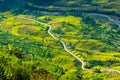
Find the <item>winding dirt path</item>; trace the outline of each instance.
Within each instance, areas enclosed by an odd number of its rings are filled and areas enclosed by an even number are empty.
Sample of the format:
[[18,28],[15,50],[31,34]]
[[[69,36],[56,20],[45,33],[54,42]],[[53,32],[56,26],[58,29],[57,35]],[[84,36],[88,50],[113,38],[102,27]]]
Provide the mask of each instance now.
[[84,67],[85,65],[84,61],[82,60],[74,54],[67,49],[65,42],[54,36],[51,32],[52,26],[42,22],[32,19],[28,18],[24,18],[24,19],[31,20],[38,23],[42,24],[49,27],[48,32],[49,35],[55,39],[60,41],[62,44],[65,51],[71,55],[82,63],[81,69],[82,68],[84,70],[90,70],[88,69],[87,69]]
[[[45,25],[49,27],[48,32],[49,35],[55,39],[60,41],[62,43],[64,50],[78,60],[82,63],[81,69],[82,68],[84,70],[91,70],[84,67],[85,65],[84,61],[82,60],[74,54],[67,49],[65,42],[56,37],[50,32],[52,27],[52,26],[47,24],[33,19],[25,18],[23,19],[31,20],[38,23]],[[120,73],[120,71],[118,70],[110,69],[106,69],[108,70],[100,70],[103,71],[112,71]],[[108,18],[109,19],[112,21],[112,19]]]
[[106,18],[110,21],[119,26],[120,29],[120,21],[118,20],[116,20],[107,15],[99,14],[91,13],[87,15],[89,15],[92,16],[90,15],[97,16],[101,16]]
[[72,55],[72,56],[78,60],[82,63],[82,69],[85,70],[90,70],[88,69],[87,69],[84,67],[85,65],[83,61],[84,60],[82,60],[74,54],[68,50],[64,42],[65,41],[60,40],[60,41],[63,45],[65,51]]

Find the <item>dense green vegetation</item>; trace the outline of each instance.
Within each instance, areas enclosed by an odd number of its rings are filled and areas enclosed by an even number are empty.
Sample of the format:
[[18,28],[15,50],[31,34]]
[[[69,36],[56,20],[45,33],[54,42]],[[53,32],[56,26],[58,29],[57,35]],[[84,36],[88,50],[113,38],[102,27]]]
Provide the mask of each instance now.
[[[68,16],[42,16],[36,17],[32,16],[20,15],[15,16],[10,13],[6,12],[5,13],[1,13],[0,32],[0,65],[1,63],[0,70],[0,79],[3,80],[36,80],[73,80],[86,80],[90,79],[94,80],[101,79],[99,80],[108,79],[119,79],[119,75],[120,75],[118,72],[110,71],[105,71],[108,69],[113,69],[120,70],[119,45],[120,37],[118,28],[110,22],[108,20],[108,24],[103,24],[102,22],[94,20],[94,19],[87,16],[80,17]],[[33,18],[39,21],[44,22],[51,25],[52,27],[52,33],[56,36],[58,37],[65,42],[70,51],[72,52],[81,59],[85,62],[85,67],[91,70],[86,71],[81,70],[81,63],[73,57],[66,52],[64,50],[61,43],[50,36],[47,31],[48,27],[44,25],[31,20],[26,19],[29,18]],[[114,26],[116,27],[111,27]],[[115,75],[110,75],[113,74]]]
[[[4,78],[9,80],[10,79],[18,80],[19,79],[21,80],[21,77],[23,77],[23,80],[31,79],[31,80],[35,79],[36,80],[42,79],[46,80],[46,78],[53,80],[54,79],[60,78],[64,78],[64,76],[62,77],[63,74],[65,74],[67,79],[68,76],[69,78],[72,77],[67,74],[72,73],[76,76],[75,73],[76,73],[76,69],[74,65],[74,59],[68,55],[67,54],[62,48],[60,44],[49,36],[46,31],[45,32],[46,28],[44,28],[45,30],[41,30],[38,32],[35,33],[40,36],[36,38],[36,36],[32,37],[31,36],[35,34],[32,34],[32,35],[28,33],[22,34],[22,36],[20,35],[15,35],[17,34],[16,31],[12,30],[8,30],[9,26],[12,29],[16,27],[17,28],[19,28],[18,25],[21,26],[25,25],[33,26],[33,21],[25,20],[28,22],[23,22],[24,19],[19,18],[17,22],[16,17],[11,16],[13,17],[11,17],[6,19],[5,18],[1,25],[1,30],[4,30],[0,32],[1,46],[1,54],[0,52],[1,58],[1,65],[3,64],[2,68],[0,69],[4,71],[1,74],[1,78],[4,79]],[[35,24],[34,25],[34,30],[39,25],[39,28],[42,29],[42,25],[40,28],[40,24]],[[21,27],[25,32],[30,30],[27,29],[26,31],[25,29]],[[9,22],[9,23],[13,21],[14,23],[10,24],[7,23],[8,20]],[[8,67],[8,71],[6,74],[6,67]],[[4,60],[8,60],[7,63],[3,62]],[[4,25],[2,28],[2,24],[6,24],[6,28]],[[52,47],[56,45],[59,47]],[[14,20],[15,22],[16,20],[16,25],[15,23]],[[5,59],[3,57],[4,55]],[[69,66],[69,67],[67,66],[68,64]],[[12,70],[14,69],[15,71]],[[29,29],[31,29],[30,27]],[[18,30],[17,32],[19,32]],[[42,37],[42,41],[41,39]],[[10,32],[11,31],[13,32]],[[12,57],[9,57],[10,56]],[[10,64],[7,64],[8,63]],[[72,64],[69,64],[70,63]],[[5,77],[2,77],[3,76]]]
[[[120,0],[13,0],[0,0],[0,65],[0,80],[119,80],[120,78],[120,26],[119,28],[120,23],[118,21],[118,25],[111,21],[107,18],[99,16],[92,16],[88,14],[89,12],[106,14],[107,16],[111,16],[116,19],[120,20],[119,16],[120,16]],[[84,62],[84,67],[89,70],[83,70],[83,64],[73,56],[66,52],[64,46],[60,41],[64,41],[68,50]],[[50,31],[58,40],[54,39],[49,33],[48,31],[50,28],[50,24],[52,29]]]
[[[109,25],[104,25],[97,21],[95,22],[94,20],[87,17],[83,18],[83,20],[80,18],[75,17],[71,16],[66,17],[58,16],[57,17],[53,16],[45,16],[41,18],[43,19],[42,20],[47,18],[47,19],[51,21],[48,21],[48,24],[51,24],[53,27],[53,33],[56,33],[54,34],[60,37],[60,39],[61,39],[66,42],[69,48],[70,49],[79,56],[82,57],[88,61],[86,62],[90,62],[89,66],[87,67],[92,67],[92,65],[96,66],[98,65],[107,67],[112,66],[111,64],[118,64],[119,67],[119,59],[117,63],[115,56],[114,58],[114,55],[119,55],[119,47],[120,41],[119,43],[120,35],[117,33],[119,33],[119,29],[114,27],[106,27]],[[103,59],[100,57],[104,57]],[[108,54],[110,55],[106,56]],[[94,64],[92,63],[93,61],[94,63]],[[107,58],[109,57],[110,59]],[[95,63],[96,60],[96,65]],[[77,31],[76,29],[77,27]],[[104,55],[102,54],[106,54]],[[98,56],[99,54],[99,58]],[[94,60],[95,58],[95,62]],[[107,64],[108,62],[109,64]],[[91,20],[88,20],[89,19]]]

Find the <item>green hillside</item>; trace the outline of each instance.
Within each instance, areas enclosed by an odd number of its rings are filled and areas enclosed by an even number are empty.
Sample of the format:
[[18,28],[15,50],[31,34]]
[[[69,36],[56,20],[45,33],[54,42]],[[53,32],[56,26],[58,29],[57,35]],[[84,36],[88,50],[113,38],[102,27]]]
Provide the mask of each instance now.
[[20,0],[22,1],[14,0],[16,1],[10,0],[0,0],[0,46],[0,80],[119,80],[120,78],[120,25],[119,0],[58,0]]
[[[85,22],[90,18],[86,17],[62,16],[40,16],[38,17],[22,15],[15,16],[6,12],[7,13],[2,13],[0,14],[8,17],[1,17],[0,28],[1,32],[0,33],[1,51],[0,55],[1,55],[1,79],[13,79],[18,80],[21,76],[24,80],[28,79],[37,79],[35,80],[41,79],[46,80],[46,75],[50,80],[55,79],[65,80],[69,79],[69,80],[73,79],[77,80],[82,79],[106,79],[113,78],[117,79],[119,75],[117,72],[111,72],[107,71],[107,73],[103,71],[110,69],[115,69],[119,70],[120,63],[119,54],[119,43],[120,35],[118,34],[119,30],[119,29],[111,27],[106,27],[109,25],[107,24],[105,25],[100,22],[92,20],[92,25],[90,21]],[[39,21],[45,22],[46,24],[50,24],[52,27],[52,32],[55,36],[59,36],[60,40],[63,40],[66,44],[70,51],[72,52],[81,59],[85,62],[85,67],[91,70],[86,71],[82,71],[80,62],[66,52],[64,50],[61,43],[50,36],[47,31],[48,27],[42,24],[36,22],[28,19],[33,18]],[[111,75],[109,74],[114,73],[115,75]],[[18,72],[19,70],[23,72]],[[108,23],[110,23],[109,20]],[[26,66],[25,68],[23,67]],[[14,70],[12,69],[15,68]]]
[[120,1],[118,0],[58,0],[60,1],[56,0],[20,0],[22,1],[14,0],[15,1],[11,0],[0,0],[0,6],[1,10],[0,11],[6,11],[10,10],[14,11],[18,10],[17,11],[21,12],[25,11],[26,13],[26,10],[39,10],[40,8],[40,12],[42,10],[43,12],[43,10],[47,11],[45,10],[54,11],[78,11],[91,12],[107,14],[111,15],[115,15],[120,16],[120,9],[119,4],[120,6]]

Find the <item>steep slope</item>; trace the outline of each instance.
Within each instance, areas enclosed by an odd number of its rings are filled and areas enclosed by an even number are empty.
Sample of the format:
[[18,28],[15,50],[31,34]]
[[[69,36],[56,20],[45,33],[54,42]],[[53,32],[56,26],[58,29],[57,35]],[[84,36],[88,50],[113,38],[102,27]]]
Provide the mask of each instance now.
[[[27,9],[25,8],[30,9],[30,8],[35,9],[37,9],[32,7],[35,7],[36,6],[39,11],[39,7],[40,9],[42,5],[43,10],[42,8],[43,11],[45,7],[49,10],[52,10],[53,8],[53,12],[54,11],[60,8],[62,9],[61,11],[67,10],[68,11],[72,11],[70,10],[74,11],[72,10],[78,11],[93,12],[108,14],[120,16],[120,9],[119,4],[120,6],[120,1],[118,0],[73,0],[75,1],[71,0],[58,0],[60,1],[56,0],[19,0],[21,1],[16,0],[12,1],[13,0],[1,0],[0,3],[0,5],[1,11],[12,10],[16,10],[23,9],[23,11]],[[28,5],[27,7],[25,6]]]
[[13,0],[0,0],[0,11],[4,13],[0,13],[0,71],[0,79],[3,80],[22,80],[20,79],[27,80],[65,80],[104,80],[102,79],[109,80],[120,79],[120,17],[120,13],[119,0]]

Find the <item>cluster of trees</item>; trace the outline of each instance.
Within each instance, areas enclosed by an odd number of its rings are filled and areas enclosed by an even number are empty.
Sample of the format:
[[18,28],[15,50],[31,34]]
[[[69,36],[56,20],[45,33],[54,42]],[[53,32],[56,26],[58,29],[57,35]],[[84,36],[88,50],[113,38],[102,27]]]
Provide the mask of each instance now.
[[30,59],[31,60],[22,57],[18,54],[22,54],[22,52],[20,51],[12,50],[12,55],[10,50],[10,52],[8,51],[6,51],[6,49],[0,48],[0,65],[1,63],[0,68],[0,79],[3,80],[22,80],[20,79],[25,80],[31,80],[35,79],[36,80],[42,79],[44,80],[49,79],[53,80],[51,79],[57,80],[58,77],[57,76],[52,74],[45,69],[46,68],[41,68],[41,60],[40,62],[38,58],[38,60]]

